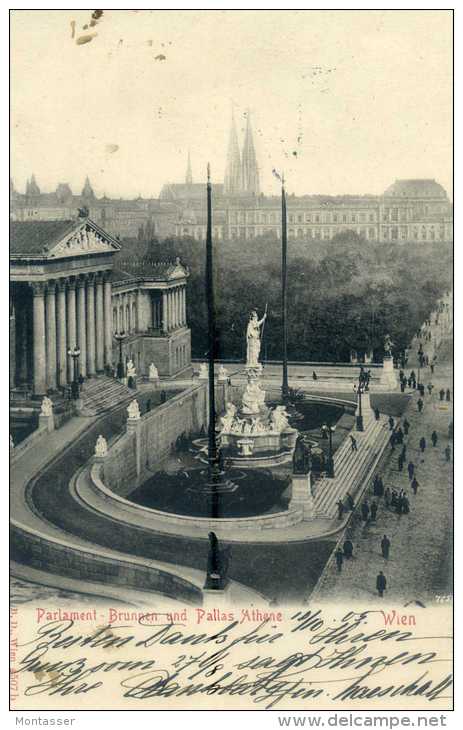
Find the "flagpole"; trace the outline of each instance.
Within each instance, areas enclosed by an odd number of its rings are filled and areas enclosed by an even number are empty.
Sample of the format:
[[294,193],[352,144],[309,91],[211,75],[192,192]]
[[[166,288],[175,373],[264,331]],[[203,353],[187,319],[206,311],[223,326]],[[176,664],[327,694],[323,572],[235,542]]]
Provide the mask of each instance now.
[[285,183],[283,174],[281,181],[282,182],[281,191],[282,219],[282,265],[281,269],[282,283],[282,315],[283,337],[283,354],[282,363],[283,367],[282,380],[282,399],[286,401],[289,397],[288,372],[287,351],[287,223],[286,204]]
[[[208,162],[207,169],[207,223],[206,246],[206,294],[208,318],[208,383],[209,405],[208,442],[208,475],[214,482],[218,477],[218,468],[216,434],[215,428],[216,424],[214,374],[215,340],[215,322],[213,276],[212,226],[212,193],[210,177],[210,166]],[[217,493],[213,489],[212,498],[212,517],[217,517]]]

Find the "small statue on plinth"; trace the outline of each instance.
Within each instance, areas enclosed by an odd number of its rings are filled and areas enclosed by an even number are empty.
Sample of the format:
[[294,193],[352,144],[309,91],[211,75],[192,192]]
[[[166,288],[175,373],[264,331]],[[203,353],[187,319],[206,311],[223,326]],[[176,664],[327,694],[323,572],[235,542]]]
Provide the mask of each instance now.
[[127,363],[127,378],[131,377],[134,378],[136,377],[136,369],[135,367],[132,359],[129,359]]
[[300,433],[297,438],[295,448],[293,454],[293,474],[306,474],[310,471],[311,465],[311,446],[306,444],[304,436]]
[[107,455],[108,449],[108,445],[106,440],[104,436],[100,434],[97,439],[95,447],[95,456],[99,457],[103,457]]
[[136,420],[140,419],[140,411],[138,402],[135,398],[129,405],[127,409],[129,419]]
[[392,349],[394,345],[394,344],[389,334],[386,334],[385,338],[384,339],[384,355],[387,357],[392,357]]
[[205,363],[201,363],[199,367],[199,378],[202,379],[208,379],[209,376],[208,371],[208,365]]
[[227,576],[229,566],[230,554],[230,549],[220,550],[219,542],[215,533],[211,531],[208,535],[209,543],[209,548],[207,562],[207,574],[204,588],[211,590],[223,590],[226,586],[228,581]]
[[49,397],[45,396],[44,397],[41,404],[41,414],[39,415],[45,416],[49,416],[53,415],[53,403]]
[[149,379],[151,380],[155,380],[159,379],[159,375],[157,367],[152,362],[149,367]]

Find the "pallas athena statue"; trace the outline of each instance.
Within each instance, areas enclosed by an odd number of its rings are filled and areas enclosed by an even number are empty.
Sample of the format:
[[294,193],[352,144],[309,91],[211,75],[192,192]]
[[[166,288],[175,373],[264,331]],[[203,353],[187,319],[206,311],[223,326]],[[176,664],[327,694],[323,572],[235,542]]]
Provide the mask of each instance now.
[[262,319],[258,319],[257,313],[254,309],[251,313],[247,328],[246,336],[247,338],[247,357],[246,368],[251,369],[255,368],[258,369],[262,366],[259,363],[259,358],[261,346],[261,327],[265,321],[267,315],[265,311]]

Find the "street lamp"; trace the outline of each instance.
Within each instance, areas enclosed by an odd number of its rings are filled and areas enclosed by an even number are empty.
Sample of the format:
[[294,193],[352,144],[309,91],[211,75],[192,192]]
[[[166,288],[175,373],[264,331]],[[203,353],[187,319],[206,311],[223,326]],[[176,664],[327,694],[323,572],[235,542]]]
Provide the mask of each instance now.
[[363,371],[361,369],[359,376],[358,384],[354,384],[353,388],[354,392],[358,395],[359,413],[356,419],[356,425],[357,431],[363,432],[364,428],[363,423],[362,406],[362,402],[361,398],[363,393],[368,389],[368,385],[365,380]]
[[78,369],[78,359],[81,353],[80,349],[76,346],[68,350],[68,356],[72,358],[73,366],[73,379],[71,385],[71,394],[73,400],[77,400],[79,397]]
[[115,333],[114,337],[119,344],[119,361],[117,367],[117,378],[122,380],[125,376],[125,372],[122,357],[122,344],[126,336],[125,331]]
[[327,462],[327,469],[326,473],[328,478],[334,478],[334,465],[332,443],[332,436],[336,428],[336,425],[328,425],[324,423],[321,428],[323,438],[329,437],[329,450]]

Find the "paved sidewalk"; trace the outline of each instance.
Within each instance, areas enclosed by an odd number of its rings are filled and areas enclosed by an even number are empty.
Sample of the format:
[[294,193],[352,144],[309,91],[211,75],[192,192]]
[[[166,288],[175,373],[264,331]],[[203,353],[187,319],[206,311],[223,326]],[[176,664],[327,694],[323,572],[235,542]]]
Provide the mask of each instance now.
[[[385,601],[399,602],[403,605],[417,600],[425,605],[436,600],[436,595],[449,595],[452,590],[452,502],[453,498],[452,463],[446,463],[444,449],[450,443],[453,458],[453,441],[448,441],[448,425],[453,419],[453,402],[440,401],[438,392],[442,388],[452,388],[452,338],[446,337],[440,347],[433,377],[429,367],[421,370],[421,382],[427,386],[431,381],[434,386],[432,397],[426,388],[423,412],[419,414],[417,406],[418,394],[414,391],[405,415],[410,424],[409,436],[405,440],[407,447],[407,459],[403,471],[399,473],[397,462],[400,447],[389,453],[381,474],[385,487],[406,490],[410,503],[410,513],[400,515],[386,508],[382,497],[379,501],[380,505],[376,522],[352,528],[351,539],[354,545],[354,557],[350,560],[344,560],[341,573],[337,569],[335,562],[331,559],[310,599],[325,602],[345,601],[347,595],[352,600],[366,601],[377,600],[376,579],[379,570],[383,571],[387,581]],[[409,460],[414,461],[419,488],[416,497],[410,487],[407,466]],[[380,541],[385,533],[391,540],[389,561],[382,557]],[[406,371],[417,368],[416,354],[417,345],[415,340]],[[422,456],[419,447],[419,440],[424,435],[428,446]],[[435,430],[438,435],[437,447],[432,447],[431,434]],[[368,497],[370,502],[374,498],[371,493]]]

